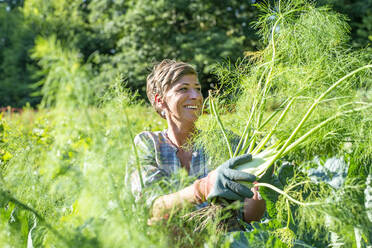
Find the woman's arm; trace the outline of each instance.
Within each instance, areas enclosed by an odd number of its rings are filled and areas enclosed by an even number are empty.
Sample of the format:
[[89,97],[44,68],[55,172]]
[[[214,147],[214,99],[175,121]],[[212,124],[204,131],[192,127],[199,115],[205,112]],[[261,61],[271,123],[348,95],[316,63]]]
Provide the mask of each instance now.
[[188,205],[197,204],[197,201],[195,197],[194,189],[194,185],[191,185],[177,192],[161,196],[156,199],[153,204],[151,214],[152,212],[152,216],[150,220],[150,223],[154,222],[159,220],[168,218],[170,213],[173,211],[176,211]]
[[[200,192],[196,192],[200,186],[200,182],[203,183],[207,180],[198,180],[193,184],[177,192],[166,195],[161,196],[156,199],[153,204],[152,211],[152,217],[149,222],[150,223],[160,220],[168,218],[170,213],[173,211],[176,211],[188,205],[198,204],[201,203],[199,197],[196,196],[200,194]],[[264,200],[259,197],[258,191],[254,188],[251,189],[254,194],[253,198],[245,198],[244,203],[244,215],[243,217],[245,222],[257,221],[261,219],[266,209],[266,205]]]

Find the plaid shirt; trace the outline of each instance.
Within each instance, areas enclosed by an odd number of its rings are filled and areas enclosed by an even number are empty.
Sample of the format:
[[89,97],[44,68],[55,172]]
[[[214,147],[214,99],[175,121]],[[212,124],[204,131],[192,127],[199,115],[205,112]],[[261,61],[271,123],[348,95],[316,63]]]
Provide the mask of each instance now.
[[[150,207],[152,203],[160,194],[161,190],[156,190],[156,188],[161,187],[156,183],[163,179],[167,179],[178,172],[182,168],[181,163],[177,155],[178,148],[171,143],[167,138],[166,134],[166,130],[162,131],[152,132],[147,131],[142,132],[135,137],[134,141],[138,151],[141,168],[142,177],[145,188],[147,188],[151,185],[152,190],[146,192],[147,203]],[[209,171],[208,167],[209,161],[203,149],[194,147],[192,151],[192,157],[188,174],[190,176],[198,178],[202,178],[206,176]],[[138,198],[144,191],[141,186],[139,176],[137,170],[131,175],[131,185],[132,191]]]

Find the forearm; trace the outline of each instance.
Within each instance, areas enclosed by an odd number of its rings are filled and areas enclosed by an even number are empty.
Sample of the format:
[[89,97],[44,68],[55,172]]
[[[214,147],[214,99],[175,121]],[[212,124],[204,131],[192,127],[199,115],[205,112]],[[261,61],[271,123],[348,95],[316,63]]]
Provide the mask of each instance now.
[[188,205],[195,204],[197,203],[194,192],[194,185],[191,185],[177,192],[166,195],[161,196],[156,199],[153,204],[152,209],[152,220],[159,220],[170,214],[173,211],[178,210]]

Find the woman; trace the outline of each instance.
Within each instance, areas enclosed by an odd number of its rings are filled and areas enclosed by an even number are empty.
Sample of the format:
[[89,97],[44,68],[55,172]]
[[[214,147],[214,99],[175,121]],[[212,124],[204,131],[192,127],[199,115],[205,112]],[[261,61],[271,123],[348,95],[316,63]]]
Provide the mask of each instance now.
[[[223,198],[229,200],[244,200],[244,218],[247,222],[260,219],[265,211],[265,201],[258,199],[258,193],[253,189],[249,189],[236,181],[243,181],[254,182],[256,177],[250,174],[239,172],[233,169],[236,165],[250,161],[252,157],[248,154],[227,161],[211,172],[208,166],[208,160],[203,149],[194,147],[188,143],[196,131],[195,123],[201,112],[203,101],[200,84],[196,72],[192,66],[186,63],[169,60],[164,60],[154,67],[152,72],[147,78],[147,96],[153,107],[167,121],[168,129],[158,132],[143,132],[136,136],[135,143],[138,150],[141,164],[143,182],[145,187],[152,187],[164,177],[169,177],[183,167],[190,175],[198,178],[194,183],[187,187],[173,193],[159,196],[153,192],[147,196],[148,204],[152,206],[152,215],[151,222],[166,218],[172,210],[180,208],[187,204],[199,205],[206,201],[215,198]],[[140,182],[140,177],[136,172],[132,178],[132,187],[135,192],[143,192]]]

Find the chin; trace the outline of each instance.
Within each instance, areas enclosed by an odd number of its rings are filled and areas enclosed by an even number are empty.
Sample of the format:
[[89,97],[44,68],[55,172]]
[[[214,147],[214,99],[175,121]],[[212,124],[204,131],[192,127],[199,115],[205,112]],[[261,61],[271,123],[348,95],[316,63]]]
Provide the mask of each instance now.
[[187,116],[189,117],[184,117],[182,121],[185,123],[195,124],[195,123],[198,119],[198,117],[192,116]]
[[249,198],[247,199],[245,199],[244,205],[244,209],[245,213],[244,216],[244,220],[249,223],[249,222],[254,221],[259,221],[263,216],[266,209],[266,205],[265,200],[261,199],[261,200]]

